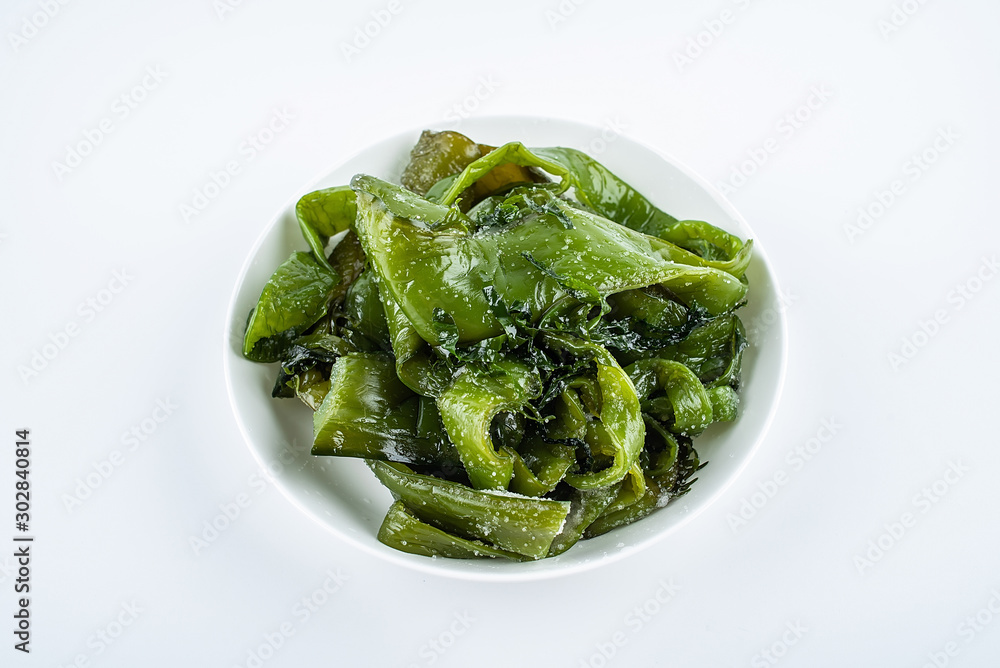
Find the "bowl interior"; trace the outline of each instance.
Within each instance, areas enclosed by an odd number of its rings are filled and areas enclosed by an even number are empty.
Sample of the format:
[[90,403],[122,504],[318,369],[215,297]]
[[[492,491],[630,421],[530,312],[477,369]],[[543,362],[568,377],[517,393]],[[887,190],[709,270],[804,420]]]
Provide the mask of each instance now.
[[747,273],[750,286],[749,301],[739,313],[750,334],[751,343],[744,356],[740,414],[734,424],[714,425],[694,442],[700,456],[707,463],[688,494],[636,523],[580,543],[558,557],[527,563],[510,563],[497,560],[432,559],[398,552],[379,543],[375,536],[392,498],[360,460],[310,456],[312,412],[298,401],[270,398],[277,367],[249,362],[241,356],[241,346],[246,319],[272,272],[294,250],[307,250],[294,217],[294,206],[300,196],[315,189],[345,184],[357,173],[366,173],[397,182],[420,130],[400,134],[365,149],[295,195],[268,225],[245,262],[230,304],[224,348],[224,369],[236,420],[255,458],[294,505],[341,538],[385,559],[424,571],[472,579],[527,580],[580,571],[619,558],[663,538],[709,505],[735,478],[766,434],[780,393],[785,366],[786,330],[777,285],[761,243],[733,207],[708,184],[680,164],[608,129],[553,119],[501,117],[466,120],[456,129],[483,143],[497,145],[516,140],[530,146],[566,146],[586,151],[677,218],[705,220],[755,243],[754,256]]

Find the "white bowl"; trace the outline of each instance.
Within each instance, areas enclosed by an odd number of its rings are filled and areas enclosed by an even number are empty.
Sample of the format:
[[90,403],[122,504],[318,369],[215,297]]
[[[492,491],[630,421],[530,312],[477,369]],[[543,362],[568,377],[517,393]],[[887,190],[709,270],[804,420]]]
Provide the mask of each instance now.
[[679,218],[706,220],[743,238],[754,238],[754,255],[747,273],[750,286],[748,305],[738,312],[751,334],[751,345],[744,354],[740,413],[735,423],[711,426],[694,444],[705,466],[688,494],[644,519],[593,539],[582,541],[560,556],[527,563],[485,559],[475,560],[435,559],[400,552],[379,543],[375,537],[392,497],[360,460],[310,456],[312,412],[297,400],[270,398],[278,365],[249,362],[240,355],[246,320],[271,272],[294,250],[308,249],[298,230],[293,208],[300,196],[313,190],[348,183],[354,174],[365,173],[397,182],[421,129],[385,139],[352,157],[294,196],[265,228],[242,268],[230,303],[224,345],[224,367],[230,398],[237,422],[257,462],[272,475],[275,484],[294,505],[338,537],[391,562],[427,572],[475,580],[524,581],[572,573],[607,564],[664,539],[704,510],[735,480],[765,436],[778,402],[784,375],[787,333],[777,285],[761,242],[731,204],[702,179],[674,160],[607,129],[563,120],[522,117],[497,117],[466,120],[457,129],[479,142],[496,145],[516,140],[530,146],[565,146],[587,151],[664,210]]

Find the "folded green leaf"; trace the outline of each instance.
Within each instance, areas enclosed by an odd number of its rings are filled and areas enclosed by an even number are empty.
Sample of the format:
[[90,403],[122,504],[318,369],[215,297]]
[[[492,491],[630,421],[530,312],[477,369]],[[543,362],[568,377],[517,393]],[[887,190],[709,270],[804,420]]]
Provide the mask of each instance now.
[[729,311],[745,299],[746,287],[731,275],[711,268],[680,264],[665,260],[653,246],[664,242],[632,231],[613,222],[554,200],[553,204],[574,224],[569,230],[557,216],[529,211],[520,222],[494,233],[470,234],[466,224],[435,228],[400,217],[399,213],[421,214],[425,222],[444,221],[450,215],[441,205],[433,205],[398,187],[368,177],[354,179],[358,193],[358,235],[384,289],[395,301],[419,335],[432,346],[442,344],[436,313],[443,310],[453,318],[462,344],[500,335],[504,327],[493,314],[483,290],[492,287],[506,303],[522,302],[537,319],[564,296],[603,295],[659,284],[686,302],[714,314]]
[[296,217],[302,234],[316,258],[322,265],[332,269],[327,259],[326,246],[330,238],[349,229],[353,225],[356,215],[355,195],[352,189],[346,185],[311,192],[300,198],[296,206]]
[[341,279],[327,266],[322,266],[311,253],[294,252],[275,272],[265,286],[258,302],[250,317],[244,339],[243,353],[248,359],[259,362],[270,362],[279,361],[286,350],[299,335],[324,316],[333,290]]

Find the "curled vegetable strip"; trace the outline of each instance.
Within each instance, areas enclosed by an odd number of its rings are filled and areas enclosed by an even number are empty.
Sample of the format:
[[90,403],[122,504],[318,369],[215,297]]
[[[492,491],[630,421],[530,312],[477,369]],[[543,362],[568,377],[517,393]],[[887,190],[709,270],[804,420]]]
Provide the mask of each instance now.
[[659,358],[636,361],[626,369],[641,397],[646,398],[656,389],[663,389],[673,409],[673,431],[684,434],[696,434],[702,432],[713,420],[713,405],[703,385],[688,367],[678,362]]
[[391,347],[395,358],[396,372],[400,380],[415,392],[424,396],[437,397],[444,389],[450,380],[446,371],[435,365],[428,345],[413,326],[392,295],[380,287]]
[[[457,463],[458,458],[453,445],[439,436],[426,437],[418,428],[422,407],[417,396],[401,383],[396,376],[391,359],[382,354],[349,353],[339,358],[332,368],[330,380],[331,388],[314,415],[314,440],[312,454],[384,459],[429,465]],[[425,416],[424,420],[437,420],[436,416]]]
[[[657,208],[648,199],[595,160],[579,150],[558,147],[526,149],[520,142],[511,142],[471,163],[457,176],[447,181],[448,188],[437,201],[448,206],[472,183],[498,165],[507,163],[540,169],[562,178],[563,188],[571,186],[582,203],[597,213],[626,227],[668,242],[661,250],[665,257],[675,262],[708,267],[728,272],[736,278],[742,277],[750,260],[752,241],[745,244],[737,237],[703,221],[679,220]],[[433,198],[436,188],[428,195]]]
[[544,159],[534,154],[519,142],[511,142],[493,151],[468,165],[450,185],[448,189],[441,197],[439,201],[446,206],[452,204],[463,190],[501,164],[512,164],[524,167],[537,167],[557,176],[562,176],[568,173],[567,168],[557,162]]
[[561,334],[546,334],[544,338],[547,344],[570,353],[592,359],[597,368],[597,381],[600,388],[601,400],[599,415],[603,433],[610,442],[613,459],[611,466],[599,471],[566,475],[566,482],[579,489],[594,489],[621,481],[635,464],[644,444],[644,429],[638,396],[631,380],[610,353],[601,346]]
[[512,453],[495,450],[489,431],[494,417],[502,411],[516,411],[539,395],[541,389],[538,374],[522,364],[504,361],[496,363],[488,372],[467,366],[440,396],[437,402],[443,423],[451,440],[455,445],[471,482],[476,489],[508,489],[514,470]]
[[555,556],[564,552],[574,545],[583,538],[585,531],[602,515],[618,494],[620,485],[610,485],[592,490],[575,490],[570,498],[571,507],[566,522],[551,544],[548,556]]
[[312,192],[302,197],[296,205],[296,216],[301,232],[309,245],[317,261],[331,269],[326,252],[326,245],[330,238],[349,229],[356,217],[356,208],[354,192],[347,186],[340,186]]
[[563,444],[546,442],[538,435],[520,444],[518,451],[512,451],[514,462],[513,475],[510,486],[511,491],[528,496],[543,496],[553,491],[564,478],[570,468],[575,462],[575,454],[572,448]]
[[703,221],[678,220],[655,206],[644,196],[619,178],[603,165],[581,151],[567,148],[537,148],[532,150],[535,156],[560,164],[573,184],[577,197],[596,212],[629,228],[670,242],[675,248],[668,252],[674,261],[723,270],[738,278],[743,277],[751,255],[752,241],[745,244],[737,237]]

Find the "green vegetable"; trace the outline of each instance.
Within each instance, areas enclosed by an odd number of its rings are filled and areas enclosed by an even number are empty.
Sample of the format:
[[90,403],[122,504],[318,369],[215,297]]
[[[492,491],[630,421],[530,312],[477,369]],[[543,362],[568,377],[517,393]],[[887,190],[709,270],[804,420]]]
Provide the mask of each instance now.
[[[314,439],[312,455],[332,455],[381,459],[419,464],[457,464],[458,458],[454,446],[442,434],[440,418],[420,415],[428,409],[395,375],[392,360],[383,354],[348,353],[338,359],[330,373],[330,390],[314,415]],[[435,429],[425,436],[426,428],[420,428],[421,419],[425,424],[430,419]]]
[[672,415],[671,423],[671,431],[684,434],[692,434],[700,433],[711,423],[713,415],[713,405],[703,385],[689,368],[679,362],[657,358],[641,360],[628,367],[627,371],[635,386],[640,397],[645,401],[658,390],[662,390],[669,403]]
[[574,490],[570,499],[571,507],[566,522],[551,544],[548,556],[555,556],[564,552],[582,539],[585,531],[603,514],[605,510],[616,497],[620,488],[620,484],[589,490]]
[[489,434],[493,418],[502,411],[520,410],[529,400],[540,395],[540,382],[536,372],[518,362],[497,362],[488,372],[469,366],[465,367],[446,390],[439,396],[437,402],[448,437],[456,446],[472,485],[477,489],[507,489],[513,474],[514,463],[510,453],[496,450]]
[[585,490],[608,486],[621,480],[636,462],[644,443],[644,430],[640,410],[639,400],[632,382],[611,354],[601,346],[561,334],[547,334],[546,342],[563,353],[592,358],[595,366],[600,406],[595,412],[599,420],[600,429],[595,425],[592,432],[591,451],[597,449],[604,455],[611,457],[611,463],[608,467],[598,471],[572,473],[565,478],[572,487]]
[[295,252],[275,272],[264,288],[260,300],[250,316],[244,340],[243,353],[248,359],[258,362],[276,362],[297,337],[324,316],[333,289],[339,282],[339,276],[309,253]]
[[[502,230],[476,234],[470,232],[471,222],[455,210],[421,200],[417,196],[372,177],[354,177],[358,206],[357,233],[384,290],[398,305],[422,339],[435,346],[442,342],[434,314],[440,310],[451,316],[458,330],[459,342],[477,341],[504,333],[483,292],[491,285],[506,302],[524,302],[536,319],[566,296],[590,295],[595,299],[619,292],[659,284],[689,304],[706,309],[713,316],[733,309],[745,298],[746,287],[730,274],[707,267],[695,267],[666,261],[658,251],[665,243],[634,231],[556,199],[549,200],[553,213],[526,210],[521,221]],[[413,219],[430,225],[414,225]]]
[[575,462],[575,450],[568,445],[546,441],[538,434],[520,444],[518,450],[513,452],[513,475],[510,485],[510,491],[527,496],[543,496],[553,491]]
[[553,540],[562,527],[570,508],[570,502],[517,496],[509,493],[472,489],[462,484],[416,474],[401,464],[374,461],[370,464],[379,480],[418,517],[424,521],[475,540],[485,541],[499,548],[536,559],[546,556]]
[[378,540],[398,550],[425,556],[459,558],[498,557],[519,560],[526,559],[519,554],[498,549],[479,541],[460,537],[449,533],[430,524],[423,522],[414,515],[402,501],[396,501],[390,508],[378,533]]
[[627,227],[672,243],[690,252],[686,254],[674,251],[672,259],[677,262],[707,266],[726,271],[738,278],[743,275],[750,258],[752,242],[745,244],[737,237],[703,221],[680,221],[657,208],[646,198],[599,163],[580,151],[566,148],[544,148],[533,150],[536,155],[563,165],[567,169],[579,200],[598,213]]
[[448,131],[438,132],[424,131],[411,151],[410,160],[401,177],[402,185],[420,195],[424,195],[439,180],[459,172],[472,162],[481,157],[481,150],[478,144],[457,132]]
[[528,148],[516,141],[493,149],[454,132],[425,132],[413,149],[400,186],[369,175],[355,175],[350,185],[309,192],[295,208],[307,252],[296,252],[271,276],[248,323],[243,354],[253,361],[280,362],[274,397],[297,397],[314,411],[313,455],[362,457],[395,498],[377,538],[395,549],[427,556],[529,560],[562,554],[577,542],[638,520],[687,492],[701,463],[692,440],[712,424],[737,420],[741,364],[747,336],[736,312],[746,301],[752,244],[704,221],[676,220],[587,154],[568,148]]
[[312,192],[302,197],[296,205],[296,215],[300,230],[318,262],[330,268],[325,249],[330,238],[349,229],[356,216],[355,193],[346,185]]

